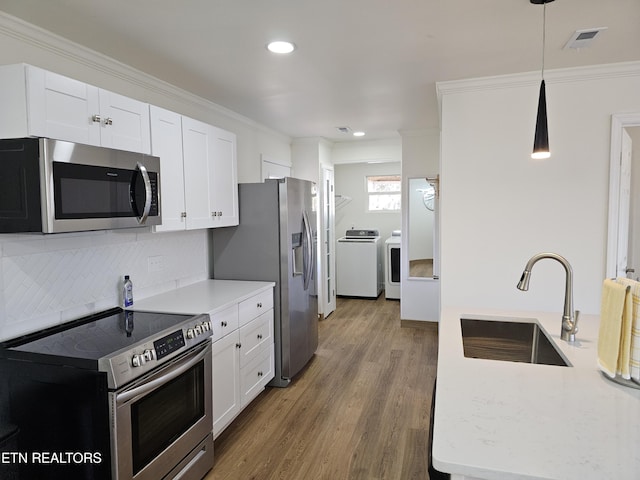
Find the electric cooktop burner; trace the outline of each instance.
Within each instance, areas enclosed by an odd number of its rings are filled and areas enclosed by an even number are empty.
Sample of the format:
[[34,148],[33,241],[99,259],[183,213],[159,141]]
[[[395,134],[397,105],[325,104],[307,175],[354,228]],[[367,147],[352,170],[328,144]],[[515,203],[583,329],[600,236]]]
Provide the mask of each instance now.
[[193,316],[187,315],[182,315],[125,311],[120,311],[110,315],[57,332],[13,347],[12,350],[18,351],[89,360],[96,360],[145,340],[157,333],[177,325]]
[[68,366],[107,372],[110,376],[110,386],[135,378],[197,344],[207,340],[211,335],[211,323],[208,315],[186,315],[131,311],[116,308],[8,341],[0,345],[0,352],[3,356],[40,363]]

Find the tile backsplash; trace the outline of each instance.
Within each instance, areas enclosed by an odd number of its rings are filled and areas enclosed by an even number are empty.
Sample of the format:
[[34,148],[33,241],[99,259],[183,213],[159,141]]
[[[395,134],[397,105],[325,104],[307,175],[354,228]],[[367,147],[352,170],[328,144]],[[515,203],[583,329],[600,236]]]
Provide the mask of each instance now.
[[123,230],[47,235],[0,235],[0,341],[116,306],[121,304],[121,281],[125,274],[130,275],[134,286],[134,300],[163,292],[209,278],[208,264],[207,230],[164,233],[153,233],[148,230],[129,229]]

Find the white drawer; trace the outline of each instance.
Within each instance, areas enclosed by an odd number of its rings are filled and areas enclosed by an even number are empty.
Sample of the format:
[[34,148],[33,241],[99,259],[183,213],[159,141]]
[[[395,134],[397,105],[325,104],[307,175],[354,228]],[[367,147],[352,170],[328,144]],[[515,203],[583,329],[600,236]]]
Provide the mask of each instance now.
[[273,310],[269,310],[240,328],[240,341],[241,345],[240,352],[240,363],[241,367],[248,364],[268,345],[273,351],[273,345],[274,341],[273,336],[274,332],[273,317]]
[[239,325],[238,306],[237,304],[212,314],[210,314],[212,325],[212,343],[217,340],[238,329]]
[[240,327],[263,313],[273,308],[273,289],[271,288],[239,303],[239,309]]
[[263,390],[266,385],[274,376],[274,361],[273,344],[270,349],[265,349],[260,356],[256,357],[253,362],[241,369],[241,406],[244,407],[249,403]]

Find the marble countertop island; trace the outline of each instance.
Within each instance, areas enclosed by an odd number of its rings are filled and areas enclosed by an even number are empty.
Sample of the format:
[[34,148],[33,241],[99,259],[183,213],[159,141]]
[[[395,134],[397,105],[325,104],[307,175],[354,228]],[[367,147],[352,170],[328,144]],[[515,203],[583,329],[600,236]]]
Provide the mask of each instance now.
[[[636,480],[640,478],[640,390],[616,384],[604,377],[597,367],[596,358],[599,317],[594,315],[582,315],[575,345],[560,340],[561,313],[520,312],[462,308],[445,308],[442,312],[439,328],[439,346],[432,454],[435,469],[452,474],[452,480],[473,479],[539,479],[578,480],[597,479]],[[529,364],[464,357],[460,321],[464,315],[536,319],[570,362],[570,367]]]

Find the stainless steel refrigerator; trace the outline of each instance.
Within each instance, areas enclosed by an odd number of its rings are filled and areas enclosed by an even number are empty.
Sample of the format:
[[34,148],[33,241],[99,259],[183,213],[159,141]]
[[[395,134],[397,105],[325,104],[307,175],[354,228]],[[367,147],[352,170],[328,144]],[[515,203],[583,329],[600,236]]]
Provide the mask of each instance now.
[[274,306],[275,376],[269,386],[285,387],[313,356],[318,344],[318,312],[316,274],[317,231],[316,222],[316,188],[313,182],[292,178],[267,180],[263,183],[239,184],[239,226],[226,228],[212,229],[211,253],[213,278],[220,279],[275,281]]

